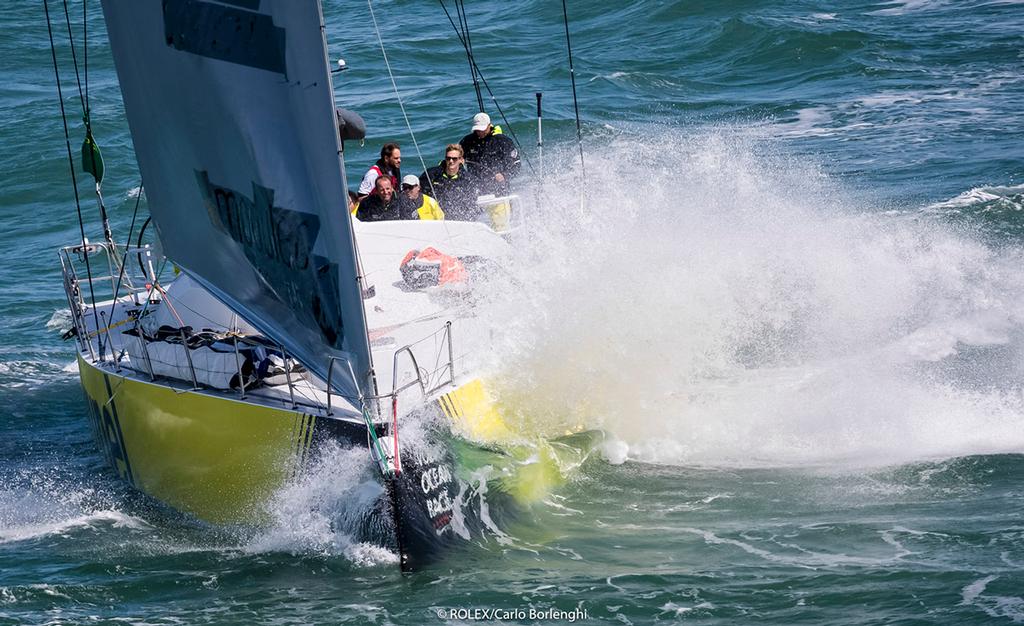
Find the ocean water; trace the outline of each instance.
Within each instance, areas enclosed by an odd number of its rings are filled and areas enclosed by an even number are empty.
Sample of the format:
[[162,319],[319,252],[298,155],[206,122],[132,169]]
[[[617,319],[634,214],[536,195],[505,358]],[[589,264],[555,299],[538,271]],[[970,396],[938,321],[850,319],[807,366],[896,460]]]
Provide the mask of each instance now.
[[[0,624],[438,624],[567,622],[573,609],[582,623],[1023,623],[1024,604],[1024,4],[1011,0],[568,2],[583,135],[584,166],[580,166],[560,3],[527,0],[516,4],[467,2],[475,58],[528,158],[519,186],[531,198],[529,231],[518,243],[513,289],[494,284],[479,305],[497,322],[487,368],[502,404],[518,427],[539,440],[578,427],[603,430],[608,438],[534,503],[426,571],[402,576],[390,551],[354,539],[338,522],[360,498],[345,487],[359,463],[344,449],[325,456],[320,474],[281,490],[271,526],[255,531],[206,527],[141,497],[115,479],[92,444],[70,344],[59,337],[68,320],[55,249],[79,237],[42,3],[8,2],[0,22],[0,209],[4,227],[0,233]],[[366,144],[345,147],[352,184],[387,140],[402,143],[405,169],[417,173],[466,132],[476,107],[466,57],[439,3],[379,0],[372,5],[416,142],[404,122],[365,3],[325,2],[330,52],[350,67],[334,77],[338,104],[362,113],[370,127]],[[87,3],[89,89],[94,129],[107,163],[104,191],[118,239],[126,234],[140,183],[98,3]],[[84,136],[62,4],[50,2],[74,151]],[[536,147],[535,96],[544,92],[544,168]],[[95,203],[79,178],[90,237],[100,236]],[[82,70],[83,4],[68,4]]]

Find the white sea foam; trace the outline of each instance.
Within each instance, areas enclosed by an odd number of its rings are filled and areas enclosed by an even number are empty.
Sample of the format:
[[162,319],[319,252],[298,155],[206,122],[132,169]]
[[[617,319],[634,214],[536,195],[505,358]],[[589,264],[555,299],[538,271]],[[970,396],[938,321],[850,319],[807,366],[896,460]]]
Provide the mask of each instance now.
[[73,373],[78,370],[68,370],[66,365],[63,366],[53,362],[36,360],[15,360],[11,361],[0,361],[0,388],[24,390],[37,388],[44,385],[52,383],[55,375],[61,373]]
[[1016,186],[994,186],[973,188],[953,198],[929,205],[925,210],[939,210],[958,209],[983,203],[1005,199],[1011,199],[1015,196],[1024,195],[1024,185]]
[[520,426],[554,434],[578,424],[607,430],[616,443],[605,446],[604,456],[614,463],[624,460],[722,465],[881,464],[981,453],[1024,452],[1024,397],[1013,381],[1024,377],[1024,253],[1016,247],[995,248],[935,220],[911,220],[858,206],[810,163],[794,161],[743,133],[680,137],[664,130],[659,141],[619,139],[588,156],[589,200],[581,211],[569,177],[550,184],[544,210],[523,246],[515,293],[492,297],[502,324],[495,332],[492,367],[500,399]]
[[714,608],[713,604],[709,602],[701,602],[692,606],[688,606],[680,605],[674,602],[667,602],[659,608],[663,612],[672,613],[674,616],[679,617],[696,610],[709,610]]
[[827,107],[813,107],[797,110],[797,119],[792,121],[779,124],[776,127],[779,134],[787,136],[826,136],[833,135],[842,130],[835,127],[832,116]]
[[893,0],[887,4],[894,5],[887,8],[871,12],[870,15],[900,15],[911,12],[937,8],[949,3],[942,0]]
[[[812,551],[797,547],[795,552],[781,553],[755,546],[750,542],[720,536],[713,532],[697,528],[681,527],[675,530],[700,536],[707,544],[732,546],[746,553],[771,562],[780,563],[800,568],[813,569],[820,567],[832,567],[853,565],[860,566],[876,566],[895,561],[910,553],[901,547],[897,547],[897,551],[891,558],[876,558],[855,556],[839,553],[828,553]],[[792,550],[795,546],[781,546]]]
[[961,590],[962,599],[961,604],[978,607],[990,617],[999,618],[1007,618],[1016,623],[1024,623],[1024,598],[1013,596],[1004,596],[985,593],[989,584],[999,579],[998,575],[989,575],[972,582]]
[[622,465],[628,458],[629,445],[622,441],[615,439],[607,439],[602,444],[600,450],[602,456],[610,465]]
[[358,567],[397,563],[398,556],[385,548],[359,541],[355,538],[357,527],[362,515],[372,508],[382,492],[382,487],[371,479],[366,448],[345,448],[329,445],[324,447],[314,467],[280,490],[266,507],[271,521],[267,528],[251,539],[242,549],[248,553],[279,552],[328,556],[342,556]]
[[38,479],[26,489],[10,488],[0,491],[0,544],[19,542],[48,537],[67,536],[79,531],[105,527],[142,530],[148,528],[145,521],[116,509],[90,489],[69,489],[50,480],[45,476]]
[[50,536],[64,536],[76,529],[93,528],[105,525],[114,528],[128,528],[143,529],[149,526],[139,519],[115,510],[100,510],[66,519],[44,521],[0,529],[0,544],[22,541]]
[[69,309],[61,309],[55,310],[46,324],[46,329],[63,332],[72,327],[72,317]]

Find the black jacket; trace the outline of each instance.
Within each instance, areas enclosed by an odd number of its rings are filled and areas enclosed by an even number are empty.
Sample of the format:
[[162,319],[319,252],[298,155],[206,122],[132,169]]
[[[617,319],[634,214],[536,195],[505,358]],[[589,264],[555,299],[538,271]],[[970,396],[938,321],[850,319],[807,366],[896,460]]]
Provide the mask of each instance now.
[[436,200],[445,214],[445,218],[451,220],[476,221],[482,213],[475,203],[479,193],[478,180],[470,174],[466,167],[462,166],[457,176],[451,178],[445,173],[444,164],[429,169],[421,175],[420,180],[421,193],[426,193]]
[[395,204],[397,208],[398,215],[397,219],[406,220],[414,220],[419,219],[418,208],[423,203],[422,194],[415,200],[411,200],[405,193],[397,193],[395,197]]
[[[507,194],[509,181],[518,174],[522,162],[515,144],[509,137],[493,131],[481,138],[472,133],[465,136],[460,142],[465,154],[466,161],[479,176],[481,192],[502,195]],[[506,180],[504,184],[493,180],[496,173],[502,173]]]
[[397,194],[393,195],[390,203],[385,203],[383,197],[375,193],[367,196],[360,201],[356,216],[361,221],[366,222],[390,220],[395,220],[400,219],[399,208],[399,203],[397,199]]

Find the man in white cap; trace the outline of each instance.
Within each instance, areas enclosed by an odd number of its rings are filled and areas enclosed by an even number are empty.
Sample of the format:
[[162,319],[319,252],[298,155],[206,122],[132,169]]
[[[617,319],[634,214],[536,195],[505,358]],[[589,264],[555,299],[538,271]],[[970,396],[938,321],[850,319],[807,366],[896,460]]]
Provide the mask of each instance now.
[[515,143],[501,132],[501,128],[493,126],[488,114],[482,112],[473,116],[472,132],[459,141],[465,153],[465,160],[478,178],[481,193],[499,195],[506,195],[509,191],[509,184],[512,178],[518,174],[521,162]]
[[409,174],[402,179],[402,189],[399,201],[399,211],[401,219],[438,220],[444,219],[444,214],[437,202],[430,196],[421,192],[420,181],[417,176]]

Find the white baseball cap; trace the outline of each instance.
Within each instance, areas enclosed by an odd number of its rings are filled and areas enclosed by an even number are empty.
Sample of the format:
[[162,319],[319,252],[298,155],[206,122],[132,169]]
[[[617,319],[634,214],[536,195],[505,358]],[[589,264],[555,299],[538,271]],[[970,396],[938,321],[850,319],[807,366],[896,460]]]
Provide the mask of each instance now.
[[410,174],[403,177],[402,182],[403,185],[416,186],[420,186],[420,181],[414,174]]
[[472,129],[473,131],[482,130],[487,130],[491,124],[491,120],[488,114],[482,112],[477,114],[473,118],[473,124]]

